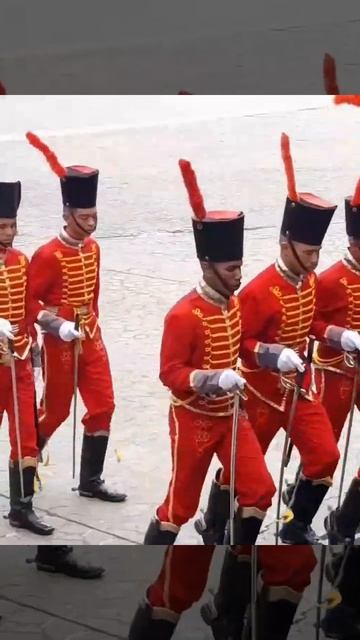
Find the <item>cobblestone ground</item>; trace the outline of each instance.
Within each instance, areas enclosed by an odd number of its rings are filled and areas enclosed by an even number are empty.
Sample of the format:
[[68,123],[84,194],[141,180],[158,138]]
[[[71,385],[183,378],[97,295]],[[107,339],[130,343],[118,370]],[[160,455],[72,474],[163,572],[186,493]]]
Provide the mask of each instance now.
[[[299,189],[312,190],[341,204],[323,249],[322,268],[341,256],[345,243],[342,199],[354,188],[358,175],[358,143],[356,134],[360,120],[360,111],[350,108],[336,109],[332,106],[266,114],[265,102],[262,115],[217,118],[144,127],[141,120],[135,126],[106,132],[86,133],[86,118],[78,123],[78,133],[64,135],[59,124],[48,139],[64,163],[79,162],[101,167],[98,238],[102,249],[101,323],[111,359],[117,403],[106,467],[105,478],[128,492],[129,498],[125,504],[108,504],[81,498],[71,490],[74,485],[71,476],[71,417],[56,434],[50,444],[50,465],[40,469],[44,490],[36,496],[36,507],[56,528],[53,543],[114,545],[141,543],[149,520],[157,504],[163,499],[169,478],[170,463],[167,418],[168,395],[158,380],[158,356],[164,314],[173,303],[193,286],[198,276],[191,231],[190,214],[176,162],[181,156],[190,158],[196,168],[208,207],[238,207],[247,212],[244,283],[274,259],[277,252],[277,235],[285,198],[285,182],[279,155],[279,135],[284,129],[292,137]],[[35,247],[57,232],[61,222],[59,188],[44,161],[22,141],[9,135],[2,143],[0,175],[7,179],[22,177],[24,190],[18,245],[30,255]],[[44,107],[36,101],[40,116],[19,100],[13,115],[16,131],[26,131],[28,119],[37,130],[46,124],[46,113],[53,124],[66,110],[66,103],[61,101],[61,112],[53,111],[49,100]],[[8,448],[5,421],[0,433],[0,515],[6,515],[8,502],[7,469]],[[0,517],[0,544],[36,544],[37,538],[32,534],[11,529],[6,521]],[[359,463],[359,420],[356,416],[346,479],[346,486]],[[266,457],[277,482],[283,435],[278,435]],[[328,508],[336,503],[339,472],[328,498],[314,523],[318,533],[323,532],[322,520]],[[265,522],[260,541],[271,544],[274,540],[275,503]],[[180,531],[179,543],[199,543],[191,521]],[[114,111],[113,120],[120,128],[130,113]],[[182,109],[190,120],[193,107],[202,99],[194,97]],[[216,465],[215,460],[203,491],[203,505]],[[243,98],[234,98],[233,112],[243,109]],[[290,479],[297,465],[295,454],[288,475]],[[81,425],[79,421],[78,455],[80,448]]]
[[[29,640],[103,640],[110,638],[125,640],[131,620],[148,584],[156,577],[161,566],[164,550],[160,547],[128,550],[124,547],[111,547],[105,549],[83,548],[77,552],[78,556],[91,562],[102,563],[106,570],[105,576],[100,581],[78,581],[60,575],[37,572],[33,565],[27,567],[24,560],[33,554],[31,547],[12,547],[0,550],[1,573],[0,582],[0,613],[3,617],[0,623],[0,640],[20,640],[25,637]],[[200,617],[199,607],[208,599],[208,588],[217,589],[224,550],[217,548],[209,575],[207,589],[199,603],[183,615],[174,638],[187,638],[191,640],[210,640],[211,635]],[[300,640],[313,637],[316,614],[315,604],[319,576],[317,568],[312,575],[312,583],[305,593],[290,636],[290,640]],[[325,598],[330,592],[330,587],[325,581],[323,594]]]

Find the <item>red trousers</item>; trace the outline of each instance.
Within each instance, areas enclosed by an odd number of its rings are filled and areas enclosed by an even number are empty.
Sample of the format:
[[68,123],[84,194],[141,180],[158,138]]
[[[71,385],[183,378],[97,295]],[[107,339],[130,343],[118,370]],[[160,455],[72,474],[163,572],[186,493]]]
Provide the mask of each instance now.
[[[15,360],[17,397],[19,412],[19,421],[22,459],[27,458],[31,458],[36,459],[38,453],[36,427],[35,426],[35,409],[34,405],[35,393],[33,374],[30,359],[24,360]],[[0,365],[0,418],[5,411],[8,414],[10,446],[11,446],[10,459],[15,462],[19,460],[15,423],[14,402],[11,372],[10,366]]]
[[[165,608],[180,615],[200,599],[206,587],[211,562],[215,547],[211,546],[175,546],[167,547],[161,570],[157,578],[147,591],[147,598],[152,606]],[[257,546],[259,566],[262,572],[262,580],[266,586],[286,586],[301,594],[311,582],[311,574],[316,565],[316,559],[313,548],[309,546],[296,546],[296,554],[291,546]],[[251,547],[237,547],[235,552],[241,555],[251,555]]]
[[[316,400],[312,402],[299,398],[291,433],[291,439],[300,453],[305,477],[311,480],[318,480],[333,477],[340,455],[330,421],[324,408],[320,402]],[[246,406],[250,422],[253,426],[264,453],[265,454],[270,444],[280,428],[286,428],[288,423],[292,394],[288,400],[285,412],[281,412],[267,404],[252,393],[250,389],[247,389],[248,400]]]
[[[99,327],[93,338],[86,337],[81,343],[81,350],[78,363],[78,389],[87,411],[82,420],[86,433],[91,434],[101,431],[109,431],[112,416],[115,408],[113,387],[109,362],[105,346],[102,339]],[[43,355],[44,390],[39,412],[40,430],[42,436],[49,438],[54,432],[69,416],[74,390],[74,342],[65,342],[47,333],[44,337]]]
[[[352,378],[343,375],[328,371],[317,369],[315,377],[317,389],[320,395],[321,402],[325,408],[333,428],[336,440],[340,439],[342,431],[351,408],[352,395],[354,382]],[[356,406],[360,410],[360,389],[358,389],[356,397]]]
[[[230,480],[228,471],[230,467],[232,424],[232,417],[213,417],[194,413],[182,407],[170,407],[169,419],[172,459],[172,475],[166,498],[157,511],[157,516],[160,521],[174,524],[179,527],[186,523],[195,514],[199,504],[202,488],[212,459],[215,453],[224,467],[223,484],[229,484]],[[240,414],[239,421],[236,474],[236,491],[241,507],[255,507],[265,512],[270,506],[276,489],[271,476],[267,469],[261,449],[254,432],[245,416]]]

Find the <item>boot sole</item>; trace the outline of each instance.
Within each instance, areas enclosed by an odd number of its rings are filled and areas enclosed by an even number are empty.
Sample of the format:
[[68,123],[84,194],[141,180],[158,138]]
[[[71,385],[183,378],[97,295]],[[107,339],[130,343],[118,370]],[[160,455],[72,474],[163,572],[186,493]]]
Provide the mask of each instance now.
[[118,498],[112,498],[103,496],[80,490],[78,491],[79,495],[79,496],[88,498],[93,499],[98,499],[106,502],[121,503],[125,502],[126,501],[128,496],[124,494],[119,496]]

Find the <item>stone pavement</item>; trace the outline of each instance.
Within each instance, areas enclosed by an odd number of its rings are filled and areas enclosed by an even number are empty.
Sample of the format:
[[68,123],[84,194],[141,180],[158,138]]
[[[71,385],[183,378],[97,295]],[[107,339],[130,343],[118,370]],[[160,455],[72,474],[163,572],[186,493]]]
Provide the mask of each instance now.
[[[141,544],[145,530],[157,504],[163,499],[169,479],[170,463],[167,417],[169,395],[158,380],[158,364],[163,318],[168,308],[197,282],[198,273],[191,230],[190,213],[177,165],[180,156],[192,159],[209,209],[220,206],[241,207],[246,213],[246,226],[244,283],[272,261],[277,252],[277,235],[285,198],[285,181],[280,160],[279,141],[282,129],[292,136],[299,188],[313,190],[340,203],[324,247],[320,268],[341,256],[345,243],[342,199],[355,185],[359,173],[353,158],[358,156],[358,142],[354,132],[360,120],[360,110],[330,107],[244,117],[232,117],[160,126],[138,127],[101,133],[79,133],[62,137],[61,128],[48,140],[63,161],[90,163],[101,168],[98,237],[102,250],[101,322],[112,366],[117,404],[106,468],[105,478],[130,494],[126,504],[108,504],[81,498],[71,490],[74,484],[71,477],[71,417],[55,435],[50,444],[50,465],[39,469],[45,486],[34,502],[40,513],[57,527],[52,543],[109,545],[118,544]],[[21,140],[9,140],[2,143],[0,173],[6,180],[19,174],[25,184],[17,244],[29,254],[58,230],[61,223],[59,187],[45,162]],[[0,432],[0,544],[36,544],[39,540],[32,534],[11,529],[1,516],[7,513],[7,468],[8,448],[5,420]],[[359,463],[359,417],[357,413],[346,477],[346,487]],[[267,462],[277,482],[283,437],[280,433],[268,451]],[[338,473],[328,498],[315,521],[315,528],[321,533],[327,508],[336,504]],[[275,501],[259,541],[274,543]],[[182,530],[178,539],[179,543],[200,543],[190,521]],[[28,115],[22,112],[19,98],[16,130],[26,130]],[[201,505],[205,500],[216,464],[214,460],[204,488]],[[287,476],[291,478],[298,464],[295,454]],[[79,458],[81,427],[79,420],[77,453]],[[191,103],[187,113],[191,118]]]
[[[97,549],[85,547],[77,550],[78,555],[90,562],[101,563],[106,569],[106,575],[99,581],[80,581],[59,575],[37,572],[33,565],[27,566],[24,560],[33,554],[33,548],[24,546],[0,549],[0,613],[3,617],[0,623],[0,640],[88,640],[105,640],[110,637],[125,640],[131,620],[148,584],[157,576],[162,563],[164,551],[162,547],[127,549],[120,546]],[[183,615],[174,638],[193,640],[210,640],[211,636],[199,615],[199,607],[208,597],[208,587],[216,590],[223,557],[223,550],[219,547],[215,553],[209,576],[207,589],[199,603]],[[309,639],[314,637],[315,607],[318,573],[317,568],[313,573],[311,586],[306,591],[295,621],[289,640]],[[325,580],[324,597],[329,594],[329,586]]]

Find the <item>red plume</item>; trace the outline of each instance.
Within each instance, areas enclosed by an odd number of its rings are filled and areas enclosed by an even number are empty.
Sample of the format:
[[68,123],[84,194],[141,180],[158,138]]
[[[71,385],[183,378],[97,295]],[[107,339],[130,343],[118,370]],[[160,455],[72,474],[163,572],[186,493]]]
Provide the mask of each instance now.
[[356,207],[360,205],[360,178],[357,183],[355,191],[351,201],[351,205]]
[[6,95],[7,93],[5,86],[0,82],[0,95]]
[[180,158],[179,162],[179,166],[181,171],[185,186],[187,190],[191,207],[197,219],[202,220],[206,217],[206,210],[204,204],[203,198],[198,185],[196,175],[189,161]]
[[329,95],[336,95],[340,93],[340,91],[337,83],[336,70],[336,62],[334,58],[330,54],[326,53],[324,57],[323,64],[323,75],[325,88],[325,92]]
[[356,106],[360,106],[360,95],[336,95],[334,98],[334,102],[336,105],[347,104]]
[[58,159],[55,154],[45,143],[41,141],[39,137],[31,132],[27,132],[26,137],[29,143],[37,149],[44,155],[52,170],[59,178],[64,178],[67,174],[66,169],[59,163]]
[[289,198],[293,201],[298,201],[299,199],[296,189],[296,186],[294,170],[292,158],[290,152],[290,141],[288,135],[282,132],[281,137],[281,154],[284,164],[287,181],[288,193]]

